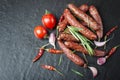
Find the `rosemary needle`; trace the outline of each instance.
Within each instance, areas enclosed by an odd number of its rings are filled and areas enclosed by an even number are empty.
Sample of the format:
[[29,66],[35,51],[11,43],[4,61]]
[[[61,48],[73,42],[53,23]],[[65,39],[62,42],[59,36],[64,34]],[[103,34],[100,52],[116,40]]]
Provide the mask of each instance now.
[[71,69],[71,71],[78,75],[83,77],[84,75],[81,73],[73,69]]
[[62,61],[62,54],[59,59],[59,61],[58,65],[60,65]]
[[90,40],[78,33],[79,30],[81,30],[81,28],[76,28],[72,26],[68,26],[69,30],[74,37],[78,40],[80,40],[84,48],[88,51],[89,55],[93,55],[94,53],[94,52],[91,46],[90,47],[90,42],[92,45],[92,42]]

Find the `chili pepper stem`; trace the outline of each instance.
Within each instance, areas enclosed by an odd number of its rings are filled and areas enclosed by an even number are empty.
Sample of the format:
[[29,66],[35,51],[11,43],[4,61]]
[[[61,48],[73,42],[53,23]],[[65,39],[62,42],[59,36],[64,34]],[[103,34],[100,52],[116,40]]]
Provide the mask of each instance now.
[[105,56],[106,59],[110,58],[108,57],[110,56]]
[[[107,36],[105,36],[104,39],[105,42],[107,40]],[[106,43],[104,46],[104,49],[106,49]]]
[[64,76],[61,72],[56,69],[55,70],[56,72],[63,76]]
[[47,46],[51,44],[48,43],[44,45],[40,48],[44,48],[43,49]]
[[45,51],[49,51],[49,49],[44,49]]
[[116,46],[113,48],[117,48],[120,47],[120,44]]

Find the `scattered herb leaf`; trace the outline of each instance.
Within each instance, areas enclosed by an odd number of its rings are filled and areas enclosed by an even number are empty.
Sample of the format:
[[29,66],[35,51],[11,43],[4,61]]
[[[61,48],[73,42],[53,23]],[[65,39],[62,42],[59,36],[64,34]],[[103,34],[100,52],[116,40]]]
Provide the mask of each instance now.
[[78,75],[83,77],[84,75],[81,73],[73,69],[71,69],[71,71]]
[[94,53],[94,51],[90,45],[90,43],[93,43],[91,41],[82,35],[77,32],[82,29],[80,28],[76,28],[72,26],[68,26],[69,29],[72,35],[77,39],[81,41],[81,43],[86,50],[88,51],[89,55],[93,55]]

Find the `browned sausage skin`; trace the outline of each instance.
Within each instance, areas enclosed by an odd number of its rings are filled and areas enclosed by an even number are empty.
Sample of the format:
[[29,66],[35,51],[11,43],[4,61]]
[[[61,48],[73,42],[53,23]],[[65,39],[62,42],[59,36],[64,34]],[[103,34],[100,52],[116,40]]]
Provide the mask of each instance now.
[[80,21],[81,24],[86,27],[87,26],[89,25],[83,21]]
[[[77,51],[81,52],[85,54],[89,54],[87,50],[81,45],[78,43],[70,41],[65,41],[64,43],[66,46],[67,47],[71,49],[73,49]],[[105,56],[106,52],[104,51],[95,49],[94,51],[94,53],[95,51],[94,56],[99,56],[97,57],[101,56]]]
[[[83,4],[78,8],[84,12],[87,12],[89,10],[89,6],[87,4]],[[80,23],[84,26],[88,26],[88,24],[81,20]]]
[[64,54],[72,61],[76,64],[80,66],[85,66],[85,63],[83,59],[77,55],[75,54],[69,49],[64,45],[62,41],[58,41],[59,47],[60,45],[61,50],[63,50]]
[[94,57],[95,56],[100,56],[98,57],[102,56],[105,56],[106,54],[106,52],[104,51],[95,49],[94,51],[95,51]]
[[[67,21],[64,16],[63,13],[64,15],[64,11],[60,18],[58,24],[58,30],[59,32],[63,32],[65,29],[67,25]],[[90,9],[89,8],[87,4],[84,4],[80,6],[79,9],[80,9],[84,12],[86,12]],[[83,24],[85,24],[84,22]]]
[[84,26],[78,21],[76,19],[70,12],[67,8],[64,13],[65,18],[66,18],[68,23],[72,26],[79,28],[81,28],[83,29],[78,31],[86,37],[92,40],[95,40],[97,37],[95,34],[86,27]]
[[103,36],[103,27],[102,20],[99,13],[97,9],[94,5],[91,5],[89,9],[89,11],[91,15],[94,19],[95,21],[96,19],[96,22],[100,25],[100,29],[96,31],[98,38],[102,38]]
[[68,7],[73,13],[74,14],[79,18],[81,19],[88,24],[90,28],[94,30],[98,30],[100,27],[100,26],[97,22],[84,12],[78,8],[73,4],[68,4]]
[[63,13],[64,15],[64,11],[60,18],[57,26],[58,26],[58,32],[63,32],[67,26],[67,21],[64,16]]
[[66,33],[60,33],[57,39],[60,40],[69,41],[80,42],[80,41],[76,39],[73,35]]
[[89,10],[89,6],[87,4],[83,4],[78,8],[84,12],[87,12]]

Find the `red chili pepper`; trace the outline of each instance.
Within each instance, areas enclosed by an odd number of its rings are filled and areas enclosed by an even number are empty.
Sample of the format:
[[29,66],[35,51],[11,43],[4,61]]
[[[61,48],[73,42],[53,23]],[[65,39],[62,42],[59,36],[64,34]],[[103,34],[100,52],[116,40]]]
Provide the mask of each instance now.
[[111,49],[106,57],[107,58],[109,58],[114,52],[115,54],[115,52],[120,45],[118,45],[112,48]]
[[113,27],[107,32],[105,36],[109,36],[110,34],[118,28],[118,26],[115,26]]
[[32,62],[36,62],[43,54],[44,53],[44,49],[42,48],[40,48],[39,52],[36,56],[32,61]]
[[55,54],[62,54],[64,52],[62,50],[52,49],[54,48],[50,48],[48,49],[44,49],[50,53]]
[[[111,28],[106,34],[104,38],[105,42],[107,38],[113,31],[114,31],[119,27],[117,26],[115,26]],[[106,44],[104,47],[105,50],[106,46]]]
[[43,54],[44,52],[44,48],[48,45],[49,45],[49,42],[48,44],[44,45],[40,48],[38,53],[32,61],[32,62],[36,62],[39,58],[40,60],[40,58]]
[[49,70],[58,72],[59,74],[63,76],[63,74],[57,70],[54,66],[46,65],[41,65],[42,68]]
[[48,70],[55,71],[56,70],[55,67],[48,65],[41,65],[41,67]]

